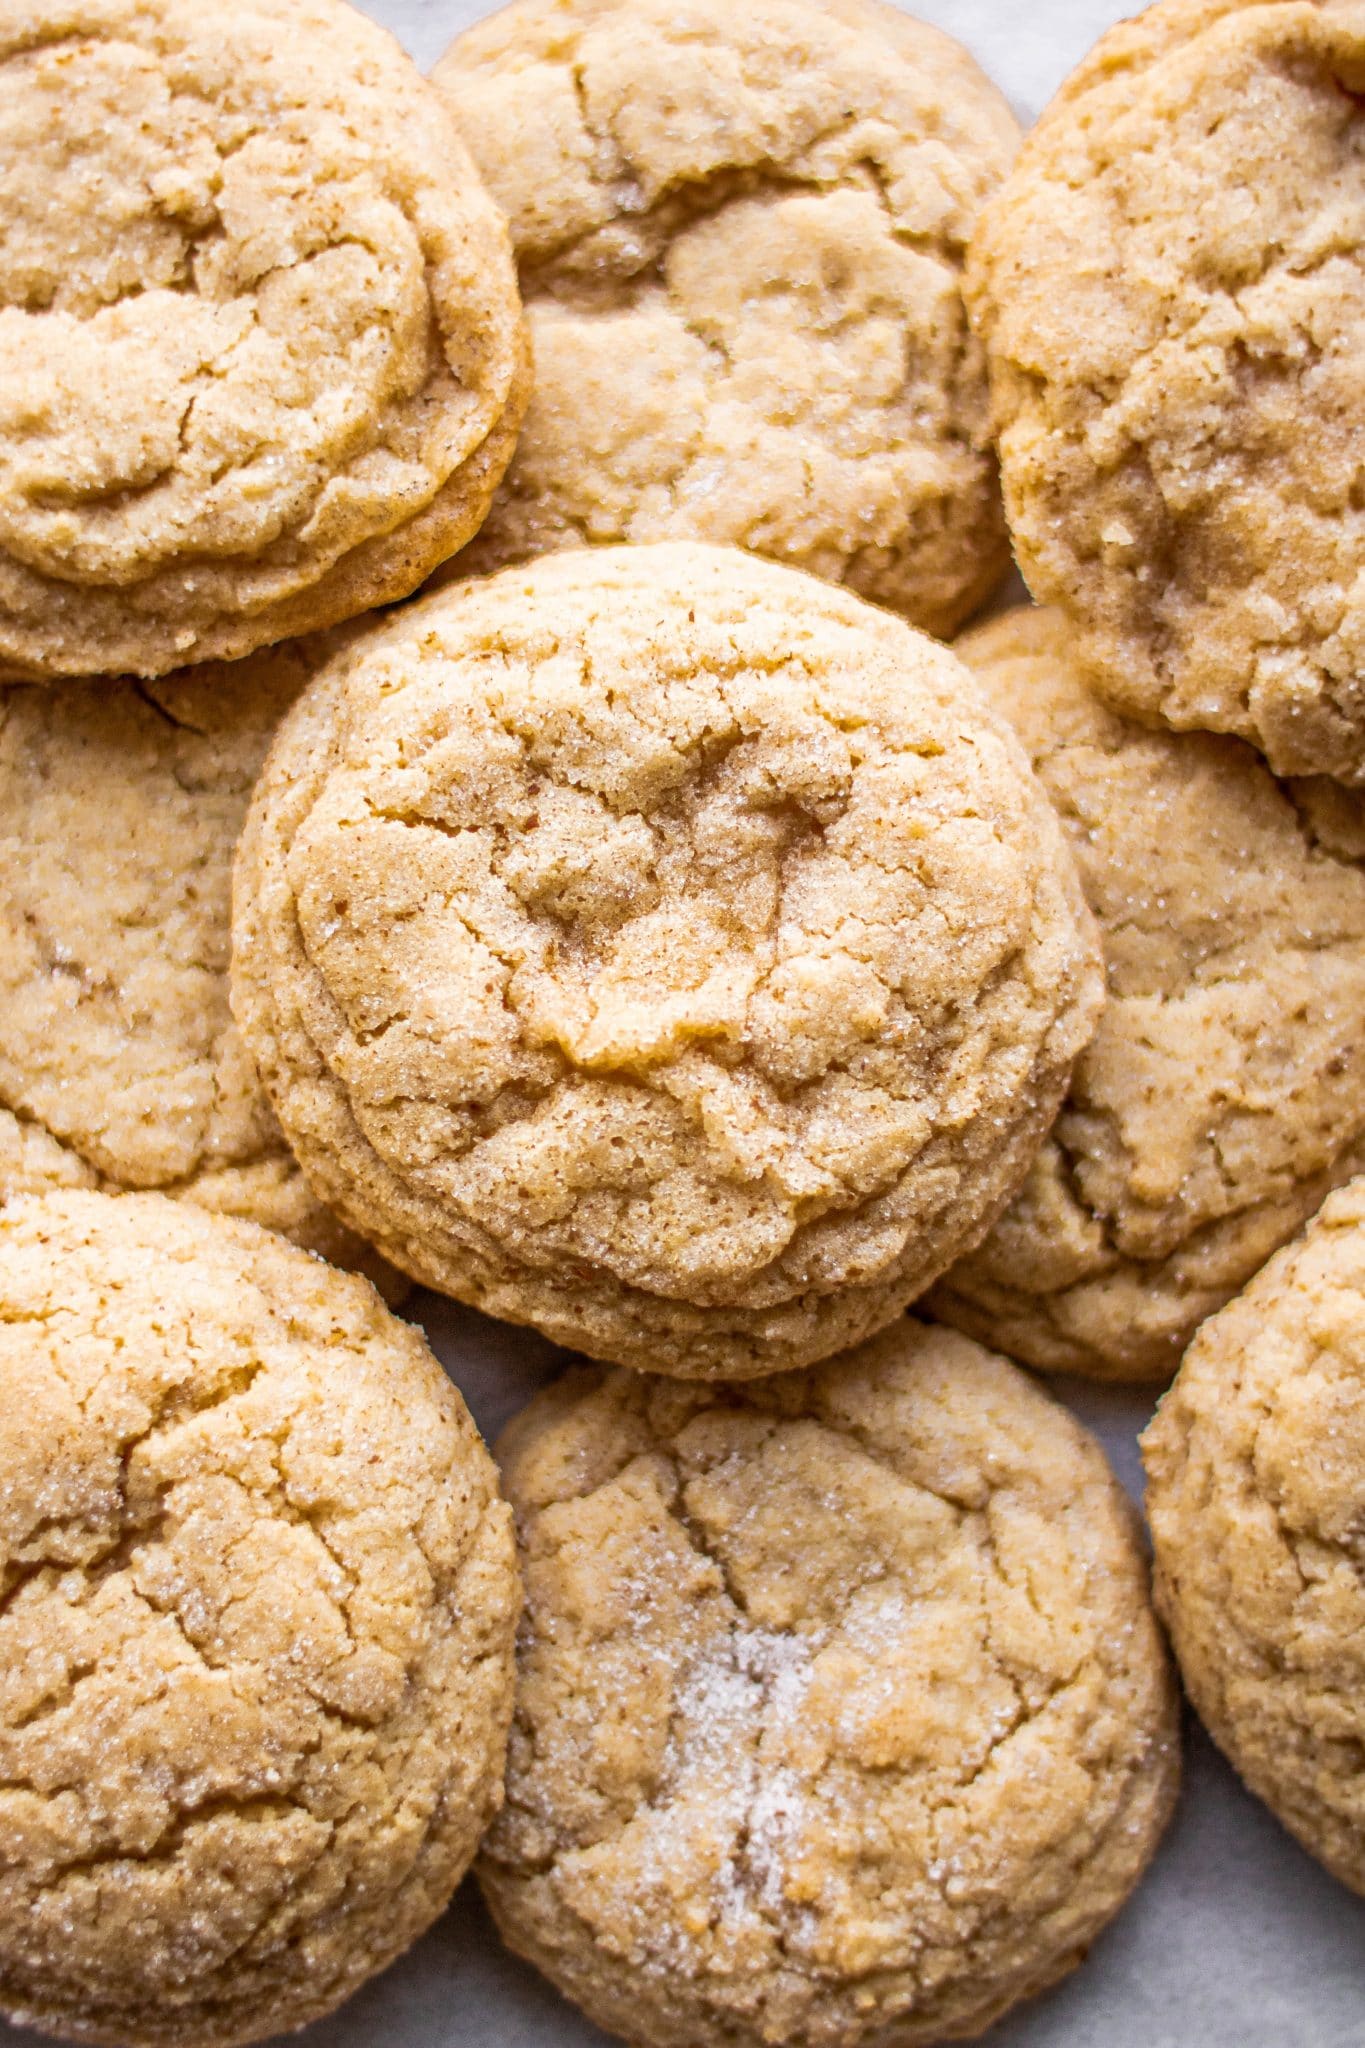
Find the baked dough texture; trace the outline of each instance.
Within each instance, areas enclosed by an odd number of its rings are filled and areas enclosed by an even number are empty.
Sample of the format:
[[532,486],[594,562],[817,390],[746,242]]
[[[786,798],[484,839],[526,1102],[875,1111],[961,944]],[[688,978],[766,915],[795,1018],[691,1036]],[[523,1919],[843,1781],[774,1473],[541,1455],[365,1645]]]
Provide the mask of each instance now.
[[18,2023],[115,2048],[225,2048],[318,2018],[400,1953],[443,1908],[500,1800],[520,1599],[510,1516],[466,1409],[417,1333],[389,1315],[365,1281],[336,1272],[258,1228],[151,1197],[74,1193],[14,1203],[0,1213],[0,2009]]
[[1008,559],[982,352],[969,331],[960,289],[965,246],[983,198],[1001,182],[1019,135],[1005,102],[957,43],[875,0],[816,6],[791,0],[520,0],[461,35],[433,74],[513,232],[536,357],[536,390],[514,464],[477,542],[451,570],[485,570],[578,543],[695,539],[738,544],[849,586],[940,635],[953,631],[1002,578]]
[[1365,799],[1330,782],[1277,784],[1256,752],[1229,737],[1146,730],[1096,701],[1076,663],[1073,631],[1060,612],[1020,609],[968,636],[958,647],[1000,710],[1011,717],[1062,820],[1104,940],[1109,995],[1096,1035],[1077,1063],[1067,1101],[1019,1196],[988,1239],[938,1286],[934,1312],[1037,1368],[1117,1380],[1169,1379],[1200,1321],[1225,1304],[1316,1211],[1329,1191],[1365,1167]]
[[0,8],[0,669],[10,675],[161,674],[192,661],[232,657],[407,594],[475,531],[510,455],[530,379],[508,234],[435,94],[387,34],[339,0],[4,0]]
[[475,1867],[503,1935],[600,2024],[644,2047],[904,2048],[973,2033],[1074,1966],[1138,1881],[1173,1806],[1179,1770],[1176,1692],[1150,1606],[1134,1516],[1094,1441],[1011,1365],[952,1332],[906,1321],[825,1368],[736,1388],[687,1388],[617,1371],[577,1370],[531,1405],[499,1444],[527,1586],[506,1802]]
[[1365,1180],[1333,1194],[1299,1242],[1281,1252],[1235,1302],[1203,1326],[1143,1442],[1159,1601],[1192,1701],[1209,1730],[1248,1784],[1310,1852],[1344,1883],[1365,1895],[1365,1479]]
[[1353,0],[1166,0],[1108,34],[1063,89],[1025,146],[1013,176],[984,212],[969,264],[968,301],[990,357],[1007,508],[1019,562],[1036,598],[1063,605],[1080,631],[1083,657],[1112,701],[1149,720],[1236,733],[1260,746],[1278,773],[1365,782],[1365,503],[1359,484],[1359,393],[1365,373],[1365,22]]
[[231,1018],[227,993],[232,859],[252,786],[275,726],[319,661],[319,649],[290,644],[244,661],[229,682],[214,664],[145,685],[127,681],[68,682],[59,692],[21,684],[0,692],[0,1200],[61,1186],[160,1191],[259,1222],[342,1264],[363,1267],[392,1296],[405,1283],[312,1196],[285,1143]]
[[360,638],[321,673],[281,728],[248,814],[235,881],[233,1007],[284,1129],[318,1195],[414,1278],[597,1357],[685,1376],[744,1377],[824,1357],[883,1325],[984,1231],[1027,1173],[1100,1002],[1099,951],[1055,817],[1010,733],[951,653],[844,591],[731,550],[675,545],[566,553],[438,593]]

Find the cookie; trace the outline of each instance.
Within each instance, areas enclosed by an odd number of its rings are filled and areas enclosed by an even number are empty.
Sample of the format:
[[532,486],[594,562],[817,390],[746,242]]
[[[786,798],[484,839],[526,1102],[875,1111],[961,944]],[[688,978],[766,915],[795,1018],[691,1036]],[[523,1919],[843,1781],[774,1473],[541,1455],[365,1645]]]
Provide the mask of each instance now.
[[953,631],[1002,577],[1008,562],[982,355],[969,330],[960,292],[964,249],[983,198],[1002,180],[1019,133],[1003,100],[957,43],[875,0],[816,6],[805,0],[520,0],[461,35],[433,73],[491,190],[510,217],[536,357],[536,389],[516,458],[483,532],[451,571],[484,571],[578,543],[688,539],[737,544],[852,587],[940,635]]
[[510,1517],[467,1411],[417,1333],[388,1314],[366,1282],[328,1268],[259,1228],[152,1197],[76,1192],[14,1203],[0,1213],[0,2007],[14,2022],[115,2048],[216,2048],[259,2039],[321,2016],[404,1949],[443,1909],[498,1804],[510,1711],[519,1589]]
[[1338,1879],[1365,1895],[1365,1500],[1365,1179],[1333,1194],[1299,1241],[1278,1254],[1239,1298],[1202,1327],[1142,1444],[1156,1562],[1157,1596],[1195,1709],[1251,1789]]
[[1166,0],[1105,36],[1044,115],[1007,183],[985,209],[969,263],[968,301],[990,357],[1006,499],[1017,556],[1035,596],[1066,608],[1088,669],[1115,704],[1147,720],[1238,734],[1261,748],[1280,775],[1324,774],[1365,785],[1365,499],[1357,486],[1359,387],[1365,368],[1365,268],[1361,260],[1365,28],[1358,10],[1331,0]]
[[251,790],[277,721],[302,689],[318,651],[289,644],[245,661],[229,678],[212,665],[149,685],[107,679],[50,690],[21,684],[0,692],[0,1200],[61,1186],[160,1191],[264,1224],[342,1264],[362,1267],[394,1298],[407,1284],[314,1199],[293,1160],[231,1019],[228,1000],[231,864]]
[[502,1934],[600,2025],[646,2048],[771,2048],[904,2048],[970,2033],[1073,1968],[1140,1878],[1173,1806],[1179,1772],[1176,1694],[1151,1609],[1134,1516],[1093,1439],[1011,1365],[952,1332],[906,1321],[824,1369],[737,1388],[688,1388],[619,1371],[577,1370],[532,1403],[498,1445],[527,1585],[506,1802],[475,1867]]
[[597,1357],[683,1376],[747,1377],[823,1357],[885,1324],[980,1235],[1023,1180],[1101,999],[1096,940],[1054,815],[1015,742],[953,654],[841,590],[737,552],[681,543],[560,554],[437,594],[358,639],[316,679],[280,730],[250,810],[235,881],[233,1008],[285,1132],[317,1194],[414,1278]]
[[40,678],[125,671],[149,677],[204,659],[231,658],[407,594],[475,532],[510,455],[530,378],[507,232],[435,94],[387,34],[340,0],[241,0],[212,9],[191,0],[14,0],[0,27],[0,673]]
[[958,644],[999,710],[1012,718],[1065,827],[1105,946],[1109,995],[1097,1034],[1076,1065],[1068,1099],[1018,1198],[989,1238],[939,1285],[934,1311],[1030,1366],[1112,1380],[1168,1379],[1202,1318],[1223,1306],[1319,1207],[1329,1190],[1365,1168],[1365,800],[1332,783],[1277,784],[1256,752],[1229,737],[1148,730],[1097,703],[1078,667],[1073,630],[1058,611],[1011,612]]

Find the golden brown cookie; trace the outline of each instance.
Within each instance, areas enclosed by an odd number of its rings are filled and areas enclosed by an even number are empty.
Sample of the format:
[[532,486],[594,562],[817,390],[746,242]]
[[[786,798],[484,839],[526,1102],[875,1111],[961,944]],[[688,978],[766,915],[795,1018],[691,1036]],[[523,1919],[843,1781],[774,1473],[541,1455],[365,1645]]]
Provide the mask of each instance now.
[[363,1268],[393,1297],[406,1284],[310,1194],[260,1088],[228,1005],[231,864],[251,789],[276,724],[320,659],[320,650],[291,644],[251,658],[227,678],[213,665],[146,685],[106,679],[51,690],[21,685],[0,691],[0,1199],[62,1186],[161,1191],[259,1222],[340,1263]]
[[1344,1883],[1365,1894],[1365,1434],[1365,1179],[1333,1194],[1301,1239],[1277,1255],[1238,1299],[1202,1327],[1143,1441],[1158,1596],[1195,1709],[1242,1776],[1292,1833]]
[[1108,34],[1055,99],[982,219],[969,262],[968,304],[989,350],[1007,505],[1018,558],[1035,596],[1066,608],[1086,664],[1114,703],[1151,721],[1237,733],[1262,748],[1279,774],[1325,774],[1365,784],[1365,497],[1360,488],[1358,423],[1365,364],[1365,19],[1352,0],[1166,0]]
[[987,1240],[939,1284],[933,1309],[980,1339],[1035,1367],[1117,1380],[1169,1378],[1201,1319],[1221,1307],[1318,1208],[1328,1191],[1365,1167],[1365,800],[1335,784],[1277,784],[1257,754],[1231,738],[1148,730],[1103,707],[1089,691],[1075,659],[1075,635],[1060,612],[1018,610],[968,636],[958,647],[1001,711],[1011,717],[1062,820],[1104,940],[1109,997],[1096,1035],[1077,1063],[1068,1099],[1019,1196]]
[[280,731],[248,816],[235,883],[233,1007],[283,1127],[317,1193],[414,1278],[599,1357],[684,1376],[746,1377],[826,1356],[882,1326],[981,1234],[1017,1188],[1058,1105],[1101,998],[1095,937],[1054,815],[1010,733],[951,653],[844,591],[731,550],[678,545],[567,553],[440,592],[356,640],[316,678]]
[[316,2019],[398,1955],[443,1909],[501,1798],[519,1594],[510,1517],[466,1409],[417,1333],[388,1314],[366,1282],[331,1269],[256,1227],[150,1197],[73,1193],[13,1203],[0,1216],[0,2010],[17,2022],[112,2048],[228,2048]]
[[509,239],[439,100],[389,36],[341,0],[45,0],[9,0],[0,24],[0,672],[39,678],[124,671],[155,676],[192,661],[231,657],[407,594],[475,532],[510,455],[529,380]]
[[1171,1811],[1179,1775],[1176,1693],[1150,1606],[1134,1516],[1095,1442],[1012,1366],[954,1333],[906,1321],[826,1368],[741,1388],[688,1388],[618,1371],[576,1371],[531,1404],[498,1445],[528,1583],[506,1801],[476,1867],[503,1936],[603,2026],[644,2047],[908,2048],[970,2033],[1071,1969],[1138,1882]]
[[537,387],[513,467],[463,571],[493,569],[561,546],[689,538],[738,544],[857,589],[937,633],[952,632],[999,580],[1008,562],[981,354],[968,329],[960,288],[965,245],[982,200],[1002,179],[1019,132],[1003,100],[957,43],[875,0],[816,6],[802,0],[520,0],[460,36],[433,73],[494,195],[509,213],[535,347]]

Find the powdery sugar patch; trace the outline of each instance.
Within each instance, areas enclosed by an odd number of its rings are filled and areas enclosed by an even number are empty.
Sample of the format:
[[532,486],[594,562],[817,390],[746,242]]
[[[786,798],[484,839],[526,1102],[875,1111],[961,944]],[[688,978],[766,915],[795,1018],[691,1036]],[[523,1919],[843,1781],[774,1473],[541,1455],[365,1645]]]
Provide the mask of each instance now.
[[639,1816],[639,1853],[631,1877],[638,1890],[637,1927],[644,1945],[658,1962],[683,1961],[663,1953],[678,1944],[674,1916],[652,1913],[650,1899],[671,1898],[679,1872],[708,1868],[712,1879],[701,1900],[686,1903],[681,1917],[692,1940],[709,1928],[719,1948],[733,1949],[748,1934],[771,1932],[770,1921],[783,1912],[790,1865],[812,1816],[810,1797],[798,1772],[783,1760],[798,1737],[812,1673],[812,1646],[801,1636],[741,1625],[710,1640],[679,1683],[664,1781],[667,1789],[660,1803]]

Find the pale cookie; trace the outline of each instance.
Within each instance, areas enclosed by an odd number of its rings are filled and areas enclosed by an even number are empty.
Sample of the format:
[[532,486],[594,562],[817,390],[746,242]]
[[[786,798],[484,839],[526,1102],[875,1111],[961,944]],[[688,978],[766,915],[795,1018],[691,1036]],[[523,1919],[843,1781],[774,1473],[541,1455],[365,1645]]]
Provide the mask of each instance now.
[[1013,176],[984,213],[969,265],[968,302],[990,354],[1006,499],[1017,555],[1035,597],[1063,605],[1080,632],[1080,653],[1112,701],[1152,721],[1231,732],[1255,742],[1280,774],[1326,774],[1365,784],[1365,495],[1360,486],[1359,421],[1365,350],[1365,16],[1356,0],[1166,0],[1108,34],[1063,89],[1027,143]]
[[690,1389],[622,1372],[576,1371],[532,1404],[498,1445],[528,1589],[506,1797],[476,1869],[503,1936],[603,2026],[646,2048],[905,2048],[971,2033],[1072,1969],[1139,1880],[1172,1810],[1179,1776],[1177,1695],[1150,1606],[1135,1517],[1094,1440],[1011,1365],[952,1332],[905,1322],[824,1369],[743,1388]]
[[529,381],[509,238],[438,98],[388,35],[340,0],[2,0],[0,31],[0,670],[10,675],[160,674],[192,661],[231,657],[407,594],[475,532],[511,452]]
[[248,816],[235,884],[233,1006],[283,1127],[317,1193],[414,1278],[592,1355],[684,1376],[746,1377],[826,1356],[883,1325],[980,1236],[1024,1179],[1101,998],[1096,940],[1055,817],[1012,737],[951,653],[844,591],[731,550],[679,544],[561,554],[438,594],[362,637],[320,674],[281,728]]
[[984,1244],[939,1284],[933,1310],[1031,1366],[1113,1380],[1168,1379],[1202,1318],[1224,1305],[1318,1208],[1329,1191],[1365,1166],[1365,799],[1329,783],[1277,784],[1258,755],[1231,738],[1146,730],[1098,704],[1076,666],[1073,632],[1059,612],[1019,610],[969,636],[958,649],[1018,731],[1062,819],[1105,944],[1109,995],[1097,1034],[1076,1065],[1068,1099],[1017,1200]]
[[536,356],[536,389],[516,459],[478,542],[452,569],[481,571],[578,543],[693,538],[741,545],[854,588],[940,635],[954,631],[999,580],[1008,562],[982,355],[969,330],[960,292],[965,246],[983,198],[1002,180],[1019,136],[1006,104],[958,44],[876,0],[743,0],[521,0],[460,36],[434,74],[492,191],[510,216]]
[[247,660],[228,679],[214,666],[144,685],[107,679],[50,690],[21,685],[0,691],[0,1199],[59,1186],[161,1191],[259,1222],[340,1263],[364,1267],[392,1296],[404,1283],[312,1197],[290,1153],[233,1024],[228,1003],[231,866],[249,795],[276,724],[308,678],[310,650],[290,645]]
[[1203,1326],[1143,1442],[1159,1599],[1192,1701],[1210,1731],[1247,1783],[1294,1835],[1344,1883],[1365,1894],[1365,1331],[1365,1179],[1333,1194],[1300,1240],[1279,1254],[1234,1303]]
[[418,1334],[388,1314],[366,1282],[328,1268],[259,1228],[149,1197],[74,1193],[12,1203],[0,1218],[0,2011],[21,2024],[114,2048],[228,2048],[319,2018],[395,1957],[441,1912],[501,1799],[519,1593],[510,1517],[466,1409]]

